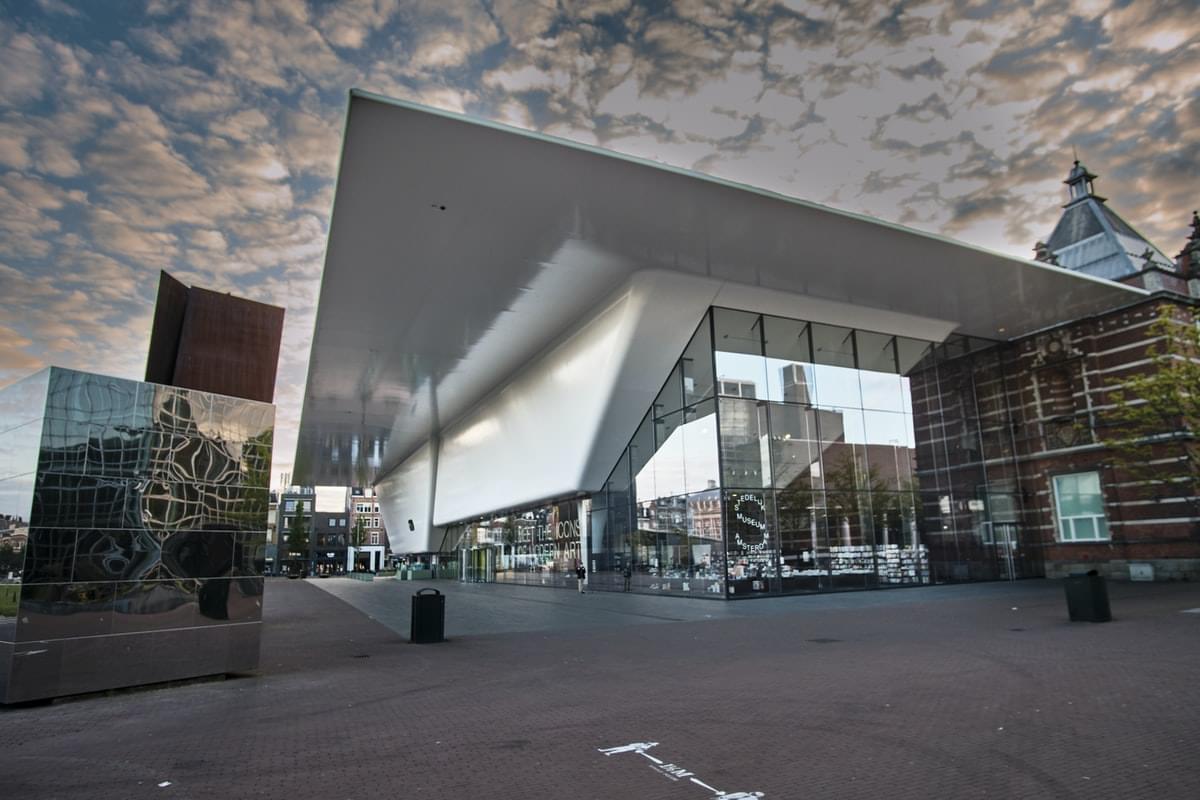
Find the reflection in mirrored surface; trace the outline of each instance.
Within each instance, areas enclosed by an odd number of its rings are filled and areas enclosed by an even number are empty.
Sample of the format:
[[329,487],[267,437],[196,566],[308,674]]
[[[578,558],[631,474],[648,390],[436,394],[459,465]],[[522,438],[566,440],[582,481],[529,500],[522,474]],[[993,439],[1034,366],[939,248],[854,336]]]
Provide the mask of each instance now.
[[69,528],[96,528],[119,529],[138,526],[140,518],[136,486],[124,479],[80,476],[71,474],[39,473],[35,488],[31,520],[42,527]]
[[655,419],[655,434],[656,450],[651,462],[654,473],[654,495],[643,499],[681,495],[686,492],[685,462],[683,425],[684,415],[682,411],[677,411]]
[[842,407],[850,409],[858,409],[863,407],[863,401],[860,382],[860,372],[854,368],[824,365],[816,365],[813,369],[815,380],[816,403],[824,407]]
[[684,403],[689,406],[714,396],[715,388],[713,358],[709,318],[706,317],[699,326],[692,340],[689,344],[680,360],[684,391]]
[[166,536],[162,542],[161,558],[164,571],[173,578],[209,578],[230,576],[234,561],[234,536],[225,531],[191,531],[177,531]]
[[854,334],[855,348],[857,359],[857,366],[860,370],[873,372],[890,373],[894,374],[899,372],[894,336],[869,332],[860,330],[856,330]]
[[72,577],[76,539],[76,532],[72,530],[34,528],[29,530],[28,538],[25,549],[21,578],[23,583],[67,583],[72,581]]
[[902,376],[888,373],[865,371],[860,371],[859,378],[863,408],[901,413],[905,411],[905,401],[906,387]]
[[[0,571],[0,617],[12,629],[11,640],[46,644],[44,652],[53,654],[69,644],[93,666],[71,666],[71,678],[29,671],[21,692],[7,686],[8,697],[49,697],[66,685],[72,691],[88,691],[137,682],[136,674],[159,680],[193,675],[203,665],[233,658],[232,650],[215,659],[208,657],[155,658],[160,668],[146,669],[125,646],[107,644],[109,634],[139,633],[170,637],[187,652],[187,632],[260,621],[274,409],[270,405],[52,368],[42,376],[41,400],[20,426],[5,424],[18,413],[8,389],[0,391],[0,408],[14,411],[0,420],[0,470],[15,460],[10,451],[28,451],[29,471],[18,477],[0,478],[0,510],[30,527],[23,558],[23,583],[5,584]],[[254,661],[244,640],[237,654],[240,664]],[[137,652],[155,652],[151,638],[139,637]]]
[[114,632],[123,633],[190,627],[201,623],[198,607],[199,582],[192,580],[146,580],[116,584],[114,603]]
[[138,580],[159,577],[156,570],[160,562],[160,543],[158,538],[148,531],[136,530],[87,529],[79,531],[76,541],[74,564],[75,580],[98,581],[121,581]]
[[766,416],[766,405],[755,401],[726,398],[722,398],[719,405],[721,460],[723,466],[722,485],[728,487],[761,487],[770,485],[771,479],[768,426]]
[[[712,341],[703,323],[669,375],[650,412],[642,421],[601,493],[592,497],[592,560],[602,574],[594,576],[600,586],[621,590],[681,591],[679,586],[657,574],[649,585],[638,574],[682,559],[671,548],[696,532],[684,511],[685,498],[722,488],[711,524],[725,544],[707,555],[710,568],[723,558],[727,596],[774,592],[823,591],[929,580],[928,560],[916,521],[916,441],[910,378],[903,373],[929,352],[929,344],[886,334],[718,308],[711,311]],[[683,403],[693,397],[688,370],[703,374],[701,350],[710,347],[718,402],[685,407],[681,416],[674,408],[678,380],[683,377]],[[615,488],[625,475],[632,476],[633,492]],[[750,528],[770,535],[751,542]],[[631,566],[632,578],[623,580],[624,567]]]
[[111,632],[114,589],[115,584],[103,582],[78,582],[57,584],[28,584],[22,588],[17,630],[17,641],[24,641],[105,635]]
[[713,399],[684,409],[684,423],[682,428],[685,476],[684,494],[690,494],[718,488],[720,483],[716,405]]
[[830,325],[814,324],[809,327],[813,350],[813,359],[816,364],[854,369],[857,365],[855,350],[854,333],[853,329]]
[[780,404],[772,404],[768,407],[771,433],[771,459],[773,466],[773,487],[780,489],[794,488],[798,490],[819,488],[821,473],[821,448],[817,426],[817,418],[821,411],[809,407]]

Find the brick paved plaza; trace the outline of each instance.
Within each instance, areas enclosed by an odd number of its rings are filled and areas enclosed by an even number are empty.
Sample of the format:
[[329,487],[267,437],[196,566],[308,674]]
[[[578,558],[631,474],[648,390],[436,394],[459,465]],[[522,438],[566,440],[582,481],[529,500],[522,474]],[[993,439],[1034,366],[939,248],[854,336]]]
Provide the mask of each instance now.
[[[1003,797],[1200,798],[1200,612],[1200,585],[1111,584],[1114,623],[1067,623],[1061,585],[1050,580],[725,603],[497,585],[434,584],[448,594],[448,643],[422,646],[406,644],[410,594],[422,584],[330,580],[268,582],[261,672],[235,679],[97,696],[0,712],[0,796],[15,798],[665,798],[695,800],[717,797],[816,798]],[[656,742],[655,746],[603,754],[599,749]]]

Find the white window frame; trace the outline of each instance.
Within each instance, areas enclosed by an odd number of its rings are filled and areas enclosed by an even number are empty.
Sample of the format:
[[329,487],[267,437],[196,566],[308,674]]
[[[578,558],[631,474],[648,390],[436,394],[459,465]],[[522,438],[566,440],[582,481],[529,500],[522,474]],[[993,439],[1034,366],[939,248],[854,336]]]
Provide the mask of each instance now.
[[[1094,469],[1080,472],[1060,474],[1051,476],[1051,482],[1054,500],[1054,509],[1056,520],[1056,532],[1059,542],[1066,543],[1091,542],[1104,542],[1111,541],[1111,533],[1106,516],[1103,512],[1103,485],[1100,483],[1101,493],[1102,514],[1072,515],[1066,516],[1061,513],[1059,495],[1059,479],[1091,474],[1096,475],[1098,484],[1100,481],[1100,473]],[[1088,537],[1075,537],[1076,520],[1091,520],[1093,530],[1098,532],[1103,528],[1103,533]],[[1067,535],[1068,529],[1072,535]]]

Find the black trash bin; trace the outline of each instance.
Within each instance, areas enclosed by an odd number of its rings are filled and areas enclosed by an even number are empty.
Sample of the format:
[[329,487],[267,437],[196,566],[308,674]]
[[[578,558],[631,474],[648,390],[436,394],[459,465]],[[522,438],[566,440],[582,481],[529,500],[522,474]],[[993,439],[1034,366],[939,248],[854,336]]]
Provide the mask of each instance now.
[[1070,621],[1105,622],[1112,620],[1105,578],[1094,569],[1086,573],[1072,573],[1065,579],[1065,588]]
[[445,597],[436,589],[424,588],[413,594],[410,639],[410,643],[436,643],[444,641]]

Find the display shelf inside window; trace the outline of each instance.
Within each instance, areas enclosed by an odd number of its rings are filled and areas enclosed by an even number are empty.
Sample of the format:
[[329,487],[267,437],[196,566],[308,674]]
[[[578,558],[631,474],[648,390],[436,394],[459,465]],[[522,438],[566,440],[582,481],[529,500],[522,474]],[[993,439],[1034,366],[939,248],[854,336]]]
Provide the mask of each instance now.
[[842,574],[875,574],[875,564],[871,546],[864,546],[851,545],[829,547],[831,572],[835,575]]
[[876,554],[879,577],[882,582],[899,584],[910,583],[928,583],[928,555],[926,546],[922,544],[915,547],[903,547],[899,545],[892,544],[878,546]]

